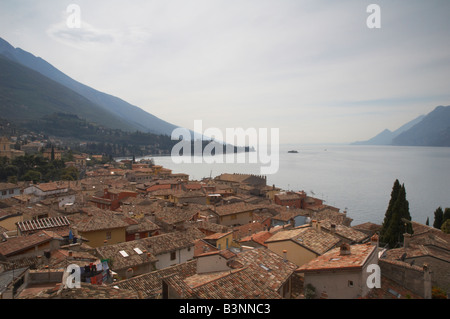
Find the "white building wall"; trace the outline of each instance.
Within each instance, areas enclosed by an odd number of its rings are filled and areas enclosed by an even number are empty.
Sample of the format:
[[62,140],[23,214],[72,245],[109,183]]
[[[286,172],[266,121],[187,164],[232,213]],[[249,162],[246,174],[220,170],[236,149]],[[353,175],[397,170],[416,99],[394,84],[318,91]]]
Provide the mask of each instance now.
[[156,269],[161,269],[178,264],[183,263],[189,260],[193,259],[194,253],[194,246],[177,250],[176,249],[175,259],[171,260],[171,252],[158,255],[154,256],[159,260],[156,263]]

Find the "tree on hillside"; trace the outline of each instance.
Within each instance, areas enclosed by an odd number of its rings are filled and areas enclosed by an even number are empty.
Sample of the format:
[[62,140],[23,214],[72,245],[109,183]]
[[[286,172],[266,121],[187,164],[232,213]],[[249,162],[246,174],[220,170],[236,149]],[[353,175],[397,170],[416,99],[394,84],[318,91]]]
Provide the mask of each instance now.
[[440,229],[444,221],[444,215],[443,211],[441,207],[439,207],[435,210],[434,215],[434,220],[433,227],[439,229]]
[[408,233],[412,234],[412,225],[406,221],[410,221],[411,217],[409,211],[409,203],[406,198],[406,190],[404,184],[400,186],[400,183],[396,180],[391,193],[391,197],[380,234],[380,241],[388,244],[391,248],[395,247],[398,243],[403,241],[403,234]]

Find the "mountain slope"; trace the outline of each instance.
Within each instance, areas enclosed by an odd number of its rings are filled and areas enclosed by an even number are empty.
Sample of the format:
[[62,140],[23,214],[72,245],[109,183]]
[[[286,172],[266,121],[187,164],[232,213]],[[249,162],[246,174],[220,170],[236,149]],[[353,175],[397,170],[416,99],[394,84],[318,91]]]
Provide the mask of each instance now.
[[418,123],[406,131],[394,138],[392,142],[393,145],[414,146],[450,146],[450,106],[438,106]]
[[27,67],[36,71],[78,93],[99,106],[119,117],[133,130],[137,130],[154,133],[170,135],[177,126],[169,123],[119,98],[96,90],[72,79],[68,76],[54,67],[49,63],[42,59],[33,55],[30,53],[19,48],[15,48],[6,41],[0,38],[0,53],[13,60]]
[[422,115],[405,124],[393,132],[388,129],[386,129],[374,137],[366,141],[361,141],[352,143],[352,145],[392,145],[394,139],[399,135],[408,130],[421,121],[426,115]]
[[93,103],[84,97],[62,85],[46,77],[39,73],[13,61],[0,54],[0,109],[1,117],[7,119],[17,122],[21,122],[39,119],[43,116],[58,112],[76,114],[91,121],[110,127],[126,130],[133,130],[132,126],[106,110]]

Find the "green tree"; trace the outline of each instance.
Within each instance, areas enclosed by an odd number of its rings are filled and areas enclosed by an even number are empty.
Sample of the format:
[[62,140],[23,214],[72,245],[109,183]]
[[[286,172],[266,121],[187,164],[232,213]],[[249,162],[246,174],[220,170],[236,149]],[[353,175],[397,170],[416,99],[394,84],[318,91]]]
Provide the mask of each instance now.
[[386,242],[386,232],[390,224],[393,212],[393,207],[398,197],[399,192],[401,188],[401,187],[400,183],[398,179],[396,179],[393,186],[391,193],[391,198],[388,205],[382,225],[382,227],[380,233],[380,241],[382,242]]
[[69,168],[65,168],[62,172],[62,176],[61,179],[64,180],[68,180],[70,181],[77,180],[79,176],[79,174],[78,170],[74,167],[67,167]]
[[444,222],[449,219],[450,219],[450,208],[445,208],[443,216],[443,222]]
[[[408,233],[412,234],[413,232],[411,223],[407,222],[411,220],[409,209],[409,203],[406,198],[406,191],[404,183],[397,192],[391,195],[391,202],[393,197],[395,200],[391,208],[389,206],[386,214],[385,223],[383,223],[383,227],[380,233],[381,235],[381,242],[389,244],[389,247],[395,247],[398,243],[403,241],[403,234]],[[394,185],[394,189],[397,190],[397,180]]]
[[450,219],[448,219],[442,224],[441,228],[442,232],[447,233],[445,234],[450,234]]
[[434,215],[434,220],[433,227],[439,229],[440,229],[444,221],[444,215],[443,211],[441,207],[439,207],[435,210]]
[[29,170],[23,177],[22,175],[22,180],[27,181],[33,181],[33,183],[37,183],[40,182],[41,178],[41,173],[37,171],[33,170]]

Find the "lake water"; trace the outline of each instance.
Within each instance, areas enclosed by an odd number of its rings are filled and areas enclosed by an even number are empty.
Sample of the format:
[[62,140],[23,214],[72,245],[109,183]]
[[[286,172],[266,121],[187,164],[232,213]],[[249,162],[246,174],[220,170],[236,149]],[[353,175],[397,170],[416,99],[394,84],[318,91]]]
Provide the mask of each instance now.
[[[352,225],[368,222],[382,223],[395,179],[405,184],[412,219],[423,224],[429,216],[431,226],[434,220],[434,212],[437,207],[450,207],[450,148],[424,147],[357,146],[349,145],[316,145],[312,146],[280,145],[279,168],[275,174],[267,175],[267,184],[276,186],[286,190],[303,190],[309,195],[324,199],[325,203],[347,211],[348,216],[353,219]],[[174,173],[188,173],[191,179],[199,180],[204,177],[214,177],[224,173],[247,173],[260,175],[260,164],[238,163],[225,160],[225,164],[187,163],[175,164],[170,157],[152,157],[156,164],[172,169]],[[299,153],[287,153],[293,148]]]

